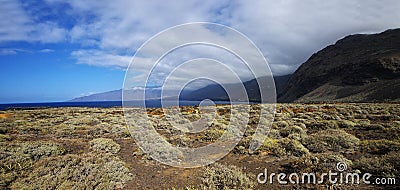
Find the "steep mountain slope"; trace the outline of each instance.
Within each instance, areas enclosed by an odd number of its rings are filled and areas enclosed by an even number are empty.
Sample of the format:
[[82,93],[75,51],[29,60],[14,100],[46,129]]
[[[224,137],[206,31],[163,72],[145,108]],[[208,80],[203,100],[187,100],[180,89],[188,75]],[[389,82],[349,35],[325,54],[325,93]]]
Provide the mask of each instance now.
[[400,101],[400,29],[393,29],[377,34],[360,34],[348,36],[312,55],[306,62],[302,64],[289,80],[287,86],[279,96],[278,101],[284,102],[354,102],[393,101]]

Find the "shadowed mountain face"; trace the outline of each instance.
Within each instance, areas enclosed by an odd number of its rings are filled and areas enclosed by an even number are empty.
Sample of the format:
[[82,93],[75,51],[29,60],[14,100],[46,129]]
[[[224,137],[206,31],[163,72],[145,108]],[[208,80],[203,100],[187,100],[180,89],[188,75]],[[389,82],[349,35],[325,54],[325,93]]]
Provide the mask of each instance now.
[[[400,101],[400,29],[394,29],[378,34],[363,34],[351,35],[344,38],[314,54],[304,63],[303,63],[293,75],[279,76],[274,77],[277,94],[278,98],[278,102],[364,102],[387,101]],[[223,88],[219,85],[214,84],[195,90],[185,90],[180,93],[180,100],[192,100],[196,101],[200,100],[209,99],[217,101],[229,101],[229,97]],[[120,101],[122,94],[121,90],[117,90],[74,99],[73,101],[109,101],[111,100]],[[258,85],[255,79],[243,83],[248,95],[250,101],[256,102],[260,102],[260,97]],[[146,99],[159,99],[161,96],[161,88],[146,89]],[[144,89],[133,89],[126,92],[130,99],[135,100],[140,99]],[[225,84],[224,87],[232,89],[238,89],[242,88],[242,84]]]
[[364,34],[351,35],[344,38],[314,54],[304,63],[298,69],[290,78],[285,89],[278,96],[278,101],[283,102],[361,102],[384,101],[400,101],[400,29],[394,30],[388,30],[379,34],[372,34],[368,35]]
[[[181,92],[180,96],[180,100],[196,101],[200,101],[206,99],[210,99],[216,101],[228,101],[230,100],[225,90],[221,86],[216,84],[212,84],[196,90],[191,90],[185,89]],[[122,90],[115,90],[107,92],[94,94],[87,96],[76,98],[70,101],[80,102],[97,101],[122,101]],[[234,89],[231,91],[238,91],[244,86],[247,92],[249,100],[255,102],[260,102],[260,94],[258,84],[254,78],[253,80],[247,81],[242,84],[225,84],[224,86],[227,88]],[[140,100],[144,92],[145,88],[137,87],[125,91],[126,95],[129,100]],[[290,76],[289,74],[284,76],[278,76],[274,77],[275,85],[277,93],[281,92]],[[160,86],[155,88],[146,88],[146,100],[156,99],[160,99],[161,95],[161,90]],[[170,99],[173,97],[165,97],[164,98]],[[234,101],[241,101],[239,100],[231,100]],[[262,78],[259,79],[263,80]]]
[[[209,99],[217,101],[230,101],[229,97],[227,93],[222,86],[216,84],[212,84],[194,91],[181,93],[180,99],[185,100],[198,100]],[[261,97],[259,87],[256,79],[252,79],[252,80],[244,82],[243,85],[246,91],[248,96],[248,100],[252,102],[261,102]],[[276,76],[274,77],[276,92],[277,94],[283,90],[286,83],[290,76],[291,75],[285,75],[283,76]],[[241,90],[242,86],[241,84],[225,84],[225,88],[233,89],[233,92]],[[265,78],[261,78],[258,80],[268,80]],[[270,100],[267,102],[274,102],[274,100]],[[271,88],[266,87],[266,91]],[[239,100],[230,100],[233,101],[241,101]]]

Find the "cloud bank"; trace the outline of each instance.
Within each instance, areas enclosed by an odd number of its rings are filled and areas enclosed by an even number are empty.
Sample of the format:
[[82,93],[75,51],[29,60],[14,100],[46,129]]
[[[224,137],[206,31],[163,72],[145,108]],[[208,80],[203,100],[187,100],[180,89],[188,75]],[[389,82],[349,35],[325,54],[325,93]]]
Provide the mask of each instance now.
[[[212,22],[224,24],[234,28],[248,36],[260,49],[270,64],[272,70],[275,75],[282,75],[291,73],[313,53],[347,35],[357,33],[373,33],[382,31],[387,29],[400,27],[400,1],[394,0],[375,1],[371,0],[327,1],[308,0],[302,1],[291,0],[279,1],[265,1],[261,0],[249,1],[206,1],[202,0],[186,1],[158,1],[154,0],[142,1],[118,0],[111,1],[105,0],[92,1],[70,0],[46,0],[28,3],[14,0],[2,0],[0,8],[0,45],[10,42],[21,41],[33,43],[64,43],[77,44],[81,47],[71,52],[71,57],[75,58],[77,63],[108,67],[126,68],[136,50],[148,39],[162,30],[175,25],[190,22]],[[3,54],[15,52],[3,50]]]

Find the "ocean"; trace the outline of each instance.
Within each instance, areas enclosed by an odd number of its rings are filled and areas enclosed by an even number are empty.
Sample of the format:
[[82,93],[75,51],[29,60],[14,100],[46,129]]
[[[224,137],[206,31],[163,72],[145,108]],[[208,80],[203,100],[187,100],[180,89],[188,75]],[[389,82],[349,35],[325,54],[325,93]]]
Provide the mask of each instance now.
[[[18,103],[4,104],[0,104],[0,110],[15,109],[25,109],[46,108],[69,107],[97,107],[101,108],[118,107],[122,107],[122,101],[93,101],[89,102],[55,102],[33,103]],[[160,100],[147,100],[146,103],[146,107],[155,108],[157,108],[162,107],[161,102]],[[200,104],[200,101],[180,101],[179,104],[181,106],[196,106]],[[142,105],[142,101],[129,101],[128,104],[130,106],[137,107],[141,105]],[[229,104],[232,102],[224,101],[215,101],[215,104]],[[168,104],[168,102],[165,103]]]

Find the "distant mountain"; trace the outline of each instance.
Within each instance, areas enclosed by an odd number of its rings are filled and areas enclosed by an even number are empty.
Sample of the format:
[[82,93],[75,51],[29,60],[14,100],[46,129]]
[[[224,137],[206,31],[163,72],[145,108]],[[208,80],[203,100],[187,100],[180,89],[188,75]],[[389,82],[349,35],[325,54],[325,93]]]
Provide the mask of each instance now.
[[80,102],[97,101],[120,101],[122,96],[122,91],[120,90],[115,90],[113,91],[106,92],[100,93],[98,93],[86,96],[75,98],[69,101],[76,102]]
[[[229,101],[228,95],[222,86],[216,84],[212,84],[194,91],[190,92],[182,93],[180,99],[183,100],[198,100],[209,99],[219,101]],[[258,84],[255,78],[251,80],[244,82],[243,85],[248,95],[249,101],[256,102],[260,102],[260,92]],[[285,87],[287,81],[290,77],[290,75],[286,75],[284,76],[278,76],[274,77],[276,91],[279,92]],[[234,93],[239,91],[243,86],[239,84],[224,84],[225,88],[233,89]],[[260,80],[265,80],[265,78],[260,78]],[[231,100],[234,101],[241,101],[239,100]],[[233,94],[234,97],[237,94]]]
[[[119,90],[110,91],[108,92],[98,93],[86,96],[75,98],[69,101],[79,102],[100,101],[121,101],[122,99],[122,91],[121,89]],[[133,88],[125,91],[126,95],[128,96],[130,100],[140,100],[142,96],[145,89],[144,87],[135,87]],[[161,88],[157,87],[148,87],[146,91],[146,99],[159,99],[161,96]]]
[[400,101],[400,29],[393,29],[377,34],[363,34],[351,35],[344,38],[314,54],[304,63],[295,72],[290,78],[286,87],[279,95],[278,101],[283,102],[363,102],[386,101]]
[[[216,101],[228,101],[229,99],[227,94],[221,86],[212,84],[196,90],[183,90],[180,95],[180,100],[187,100],[196,101],[200,100],[209,99]],[[87,96],[76,98],[70,101],[80,102],[97,101],[122,101],[122,90],[115,90],[113,91],[94,94]],[[248,81],[243,83],[248,95],[250,101],[258,102],[260,101],[260,97],[258,85],[255,79]],[[142,87],[137,87],[125,91],[130,99],[131,100],[140,100],[142,94],[145,89]],[[161,90],[160,86],[155,88],[147,88],[146,95],[146,99],[160,99],[161,95]],[[283,88],[290,76],[289,74],[284,76],[280,76],[274,77],[277,92],[280,92]],[[235,89],[232,91],[236,92],[239,90],[234,90],[241,88],[241,84],[225,84],[226,88]],[[234,101],[240,101],[239,99]]]
[[[274,77],[278,100],[278,102],[363,102],[386,101],[400,101],[400,29],[393,29],[377,34],[361,34],[351,35],[344,38],[314,54],[304,63],[298,68],[294,74]],[[213,100],[219,100],[224,101],[229,100],[228,95],[222,87],[218,85],[210,85],[196,90],[184,90],[180,95],[180,100],[202,100],[207,98]],[[122,96],[122,90],[115,90],[113,91],[95,94],[83,97],[76,98],[70,101],[120,101]],[[250,100],[256,102],[260,101],[260,96],[257,81],[254,79],[243,83]],[[131,100],[139,100],[145,88],[136,87],[126,91]],[[146,92],[146,99],[160,99],[161,95],[161,88],[149,88]],[[237,89],[241,88],[241,84],[225,84],[224,86],[233,89]]]

